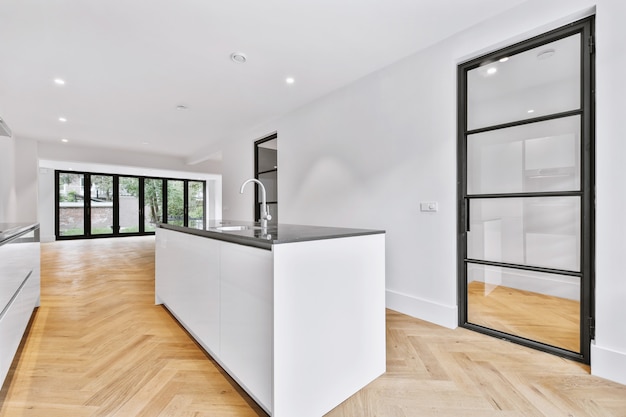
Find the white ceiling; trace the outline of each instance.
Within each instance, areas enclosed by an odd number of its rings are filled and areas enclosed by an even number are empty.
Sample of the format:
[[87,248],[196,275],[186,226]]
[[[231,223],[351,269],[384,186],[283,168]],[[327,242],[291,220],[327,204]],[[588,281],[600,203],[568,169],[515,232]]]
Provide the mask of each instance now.
[[[194,160],[218,149],[216,144],[285,114],[294,109],[524,1],[519,0],[85,0],[1,0],[0,5],[0,115],[12,129],[14,136],[61,143],[61,138],[67,138],[70,144],[124,149],[170,155]],[[245,53],[248,59],[244,65],[230,61],[230,54],[236,51]],[[63,87],[54,84],[57,76],[67,81]],[[286,77],[293,77],[296,83],[289,85],[285,82]],[[177,105],[185,105],[188,110],[176,110]],[[59,117],[67,117],[67,123],[58,122]]]

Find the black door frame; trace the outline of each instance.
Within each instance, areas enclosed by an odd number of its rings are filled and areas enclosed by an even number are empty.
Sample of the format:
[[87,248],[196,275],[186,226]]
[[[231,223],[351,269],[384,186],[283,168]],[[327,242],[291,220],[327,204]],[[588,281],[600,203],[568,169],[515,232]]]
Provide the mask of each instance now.
[[[595,93],[594,32],[594,17],[592,16],[549,32],[469,61],[458,66],[458,110],[457,175],[457,257],[459,326],[581,362],[589,364],[591,341],[594,337],[594,310],[595,266],[594,262],[595,240],[595,116],[594,99]],[[580,352],[574,352],[521,337],[469,323],[467,319],[467,293],[466,266],[468,262],[466,241],[469,224],[469,201],[473,198],[497,197],[500,195],[480,195],[472,196],[467,194],[467,150],[466,139],[469,134],[564,117],[570,115],[581,115],[581,188],[578,192],[564,193],[518,193],[514,197],[572,195],[581,196],[581,237]],[[581,106],[579,110],[546,116],[469,131],[467,127],[467,72],[486,62],[494,62],[504,57],[513,55],[577,33],[581,33]],[[545,269],[529,267],[528,269],[541,270]],[[497,266],[499,264],[486,262]]]
[[[188,226],[188,187],[190,182],[203,183],[203,229],[207,223],[206,215],[207,185],[206,180],[157,177],[149,177],[126,174],[117,174],[77,171],[55,170],[55,234],[56,240],[86,239],[149,235],[154,235],[155,231],[145,231],[144,192],[144,180],[149,179],[157,179],[162,180],[162,187],[163,205],[162,210],[163,222],[167,223],[167,180],[183,181],[184,226]],[[59,204],[60,190],[59,177],[63,173],[84,175],[84,188],[83,225],[84,235],[72,235],[60,236]],[[91,195],[91,177],[96,175],[109,176],[113,177],[113,227],[111,233],[94,235],[91,234]],[[138,232],[128,233],[120,233],[119,216],[119,177],[138,179],[138,222]]]

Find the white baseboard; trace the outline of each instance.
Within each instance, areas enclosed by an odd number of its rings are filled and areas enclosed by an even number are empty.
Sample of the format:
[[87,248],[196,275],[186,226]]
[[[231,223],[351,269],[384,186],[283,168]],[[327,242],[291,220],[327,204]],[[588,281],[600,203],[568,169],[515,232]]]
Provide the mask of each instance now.
[[387,289],[386,292],[386,307],[392,310],[423,320],[428,321],[441,326],[453,329],[458,326],[458,306],[445,305]]
[[591,374],[600,377],[622,384],[626,385],[626,353],[616,351],[596,345],[594,340],[591,345]]

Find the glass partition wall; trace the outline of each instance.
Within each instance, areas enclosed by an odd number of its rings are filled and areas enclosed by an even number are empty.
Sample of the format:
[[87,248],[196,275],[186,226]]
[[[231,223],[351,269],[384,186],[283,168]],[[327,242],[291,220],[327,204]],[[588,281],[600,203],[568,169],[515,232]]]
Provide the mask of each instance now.
[[84,173],[55,171],[56,185],[55,189],[56,201],[56,239],[65,239],[153,234],[159,222],[204,229],[206,222],[206,182],[197,180],[156,178],[82,172]]
[[459,66],[459,295],[460,325],[498,337],[588,363],[593,327],[593,80],[592,19],[587,19]]

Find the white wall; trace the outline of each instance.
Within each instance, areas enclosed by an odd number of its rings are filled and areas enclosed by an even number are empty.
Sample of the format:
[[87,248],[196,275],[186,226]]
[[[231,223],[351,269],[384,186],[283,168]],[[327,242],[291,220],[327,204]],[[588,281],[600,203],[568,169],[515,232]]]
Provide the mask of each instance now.
[[38,221],[38,180],[37,169],[38,165],[37,156],[37,142],[33,140],[22,138],[17,138],[15,145],[15,183],[16,205],[15,221],[21,222]]
[[83,164],[94,164],[128,166],[144,168],[150,173],[150,169],[194,172],[219,174],[221,167],[221,162],[214,160],[207,160],[197,164],[186,164],[184,159],[153,154],[101,148],[76,146],[67,144],[60,144],[45,142],[40,142],[38,148],[38,156],[40,159],[57,161],[72,162]]
[[0,136],[0,223],[14,221],[15,205],[15,193],[14,180],[15,176],[14,169],[15,160],[14,155],[14,139],[3,136]]
[[596,25],[597,50],[596,59],[596,112],[596,186],[596,335],[595,344],[592,348],[592,373],[626,384],[626,333],[624,325],[626,321],[626,281],[623,260],[626,249],[626,217],[623,212],[626,207],[626,177],[624,166],[626,159],[626,143],[623,132],[623,119],[626,112],[624,78],[623,74],[626,67],[626,2],[606,0],[599,2]]
[[[250,133],[248,137],[224,145],[223,176],[225,217],[252,221],[252,195],[240,196],[237,190],[241,181],[253,175],[253,141],[276,129],[278,136],[280,222],[291,223],[379,228],[387,230],[387,304],[390,308],[449,327],[457,325],[456,255],[456,67],[461,62],[585,17],[597,6],[597,274],[597,332],[592,354],[592,368],[594,373],[626,384],[626,333],[622,330],[626,315],[626,281],[620,260],[625,250],[626,218],[621,212],[625,206],[626,178],[620,172],[626,156],[626,145],[619,126],[624,110],[623,70],[626,66],[624,48],[626,11],[623,2],[616,0],[530,0],[520,6],[358,81]],[[421,201],[438,201],[438,213],[421,213],[418,206]]]
[[0,137],[0,222],[38,222],[37,209],[37,143],[30,139],[11,137]]

